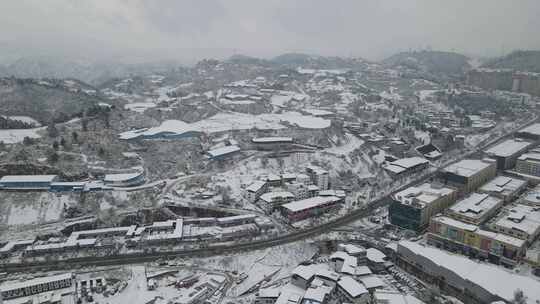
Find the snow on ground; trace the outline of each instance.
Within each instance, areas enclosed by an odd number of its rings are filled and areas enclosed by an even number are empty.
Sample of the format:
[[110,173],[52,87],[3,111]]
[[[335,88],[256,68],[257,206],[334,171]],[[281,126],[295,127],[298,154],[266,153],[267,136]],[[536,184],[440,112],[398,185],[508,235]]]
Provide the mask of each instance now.
[[390,86],[389,91],[384,91],[379,94],[381,98],[393,101],[398,101],[403,100],[403,97],[401,95],[396,92],[396,88],[395,87],[391,87]]
[[214,183],[221,186],[229,186],[231,189],[231,197],[238,199],[242,198],[244,194],[244,188],[256,180],[271,174],[279,174],[283,172],[296,173],[305,173],[305,167],[315,162],[319,163],[323,167],[329,170],[330,176],[334,178],[339,174],[337,172],[351,170],[360,177],[368,177],[373,175],[370,170],[375,164],[366,153],[360,152],[358,156],[344,155],[348,150],[352,152],[360,142],[355,140],[349,145],[342,150],[337,149],[332,153],[325,151],[313,153],[297,153],[281,158],[282,163],[274,158],[269,158],[266,164],[262,163],[261,159],[252,157],[237,163],[235,167],[227,171],[216,175],[213,179]]
[[270,280],[273,281],[287,277],[298,264],[311,258],[318,252],[316,246],[306,242],[298,242],[274,247],[268,249],[222,257],[215,257],[196,260],[196,263],[201,264],[208,268],[220,269],[224,271],[235,271],[249,275],[244,281],[237,285],[233,286],[229,292],[231,296],[237,296],[246,291],[251,287],[259,282],[266,276],[278,271]]
[[179,295],[178,290],[173,286],[161,286],[155,290],[149,291],[147,287],[148,286],[146,277],[145,268],[144,266],[132,266],[132,276],[125,290],[107,298],[103,297],[103,294],[96,294],[94,295],[96,302],[103,303],[117,304],[132,303],[147,303],[157,298],[155,304],[162,303],[168,303],[169,299],[173,298]]
[[339,155],[346,155],[363,145],[364,141],[349,133],[345,133],[346,138],[346,142],[344,145],[340,146],[336,146],[323,150],[326,152]]
[[5,143],[7,144],[11,144],[18,143],[23,141],[24,137],[35,138],[41,138],[41,135],[38,134],[38,131],[44,130],[44,126],[39,128],[25,129],[12,129],[0,130],[0,141]]
[[425,101],[429,98],[433,97],[435,93],[439,91],[440,90],[421,90],[417,92],[417,96],[420,98],[420,101]]
[[419,130],[415,130],[414,132],[414,136],[424,144],[428,144],[430,141],[430,137],[429,132]]
[[466,146],[472,147],[476,147],[479,143],[487,139],[491,134],[488,132],[489,133],[475,134],[467,135],[465,139],[465,142]]
[[64,206],[73,203],[73,198],[69,195],[58,195],[45,192],[38,194],[40,195],[23,198],[15,198],[12,196],[2,197],[2,212],[6,212],[3,218],[3,222],[8,225],[18,225],[41,224],[57,221],[61,219],[63,212]]
[[124,107],[126,110],[130,110],[136,112],[141,113],[148,109],[153,108],[157,106],[155,103],[151,102],[133,102],[135,103],[130,103],[125,105]]
[[12,206],[10,213],[8,217],[8,225],[16,225],[33,224],[38,222],[38,218],[39,216],[40,210],[35,208],[32,206],[25,205],[23,206]]
[[177,120],[168,120],[163,122],[160,126],[152,128],[142,132],[138,131],[129,131],[120,134],[120,138],[125,139],[134,138],[140,136],[150,136],[165,132],[180,134],[191,132],[198,132],[207,133],[222,132],[232,130],[243,130],[255,128],[260,129],[282,129],[286,128],[283,122],[302,128],[313,129],[320,129],[329,128],[331,121],[325,119],[308,115],[303,115],[297,112],[286,112],[279,114],[265,114],[255,115],[240,113],[219,113],[211,117],[191,124]]

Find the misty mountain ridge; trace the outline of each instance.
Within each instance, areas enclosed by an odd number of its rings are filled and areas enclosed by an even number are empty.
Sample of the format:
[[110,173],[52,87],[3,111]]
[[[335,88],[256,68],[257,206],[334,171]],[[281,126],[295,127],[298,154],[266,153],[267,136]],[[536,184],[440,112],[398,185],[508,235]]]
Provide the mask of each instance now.
[[55,78],[59,79],[66,78],[74,78],[83,81],[92,85],[98,85],[112,78],[120,78],[152,71],[158,72],[167,70],[178,65],[177,63],[169,62],[154,62],[131,64],[103,62],[96,62],[81,60],[66,59],[54,57],[42,56],[38,57],[23,57],[9,64],[0,67],[0,76],[8,77],[13,76],[20,78]]
[[0,103],[1,115],[29,116],[42,124],[46,124],[53,120],[57,122],[63,122],[73,118],[81,113],[86,109],[93,107],[104,101],[98,94],[96,89],[92,86],[75,79],[26,79],[9,77],[11,78],[0,78]]
[[419,51],[402,52],[389,57],[383,60],[383,63],[393,67],[402,66],[415,70],[436,74],[459,75],[471,68],[468,57],[458,53],[442,51],[430,51],[425,50]]
[[487,68],[500,69],[509,69],[521,71],[537,72],[540,73],[540,50],[517,50],[507,55],[502,57],[489,60],[481,66]]

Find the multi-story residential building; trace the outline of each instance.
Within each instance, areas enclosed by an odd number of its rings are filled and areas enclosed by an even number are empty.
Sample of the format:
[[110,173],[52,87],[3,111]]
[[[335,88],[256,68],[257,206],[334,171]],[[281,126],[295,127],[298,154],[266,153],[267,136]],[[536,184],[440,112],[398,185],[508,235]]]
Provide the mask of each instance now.
[[489,227],[495,231],[527,241],[528,243],[532,243],[540,233],[540,208],[521,204],[514,204],[503,209],[498,216],[489,223]]
[[495,214],[503,205],[503,200],[499,198],[483,193],[472,193],[449,208],[447,211],[448,216],[463,222],[475,225],[479,225],[485,222]]
[[267,183],[264,181],[256,181],[249,185],[246,189],[246,198],[252,203],[258,200],[261,195],[267,191]]
[[462,195],[474,191],[483,184],[496,176],[496,165],[495,161],[489,160],[483,160],[465,159],[444,168],[441,173],[441,177],[447,185],[453,186],[457,188]]
[[537,177],[540,177],[540,153],[536,152],[527,153],[522,155],[518,158],[516,162],[515,171],[522,174],[529,175]]
[[[0,304],[4,300],[10,300],[18,298],[26,297],[50,291],[72,288],[73,282],[73,277],[72,273],[66,273],[57,275],[37,278],[21,282],[7,283],[0,286]],[[28,303],[28,301],[24,302],[20,300],[20,303]]]
[[419,243],[407,241],[400,241],[397,246],[397,263],[401,268],[417,277],[423,281],[438,287],[444,292],[456,296],[464,303],[513,303],[515,296],[515,291],[519,289],[528,297],[529,304],[540,300],[540,295],[538,291],[538,282],[533,278],[512,272],[497,266],[481,263],[459,255],[447,252]]
[[519,201],[522,205],[523,204],[535,207],[540,207],[540,185],[538,186],[537,186],[533,189],[527,192],[523,195]]
[[319,187],[320,190],[327,190],[329,187],[329,175],[328,171],[318,166],[311,165],[306,168],[306,171],[310,178],[313,183],[314,184]]
[[389,219],[392,224],[408,229],[419,231],[427,227],[429,223],[429,219],[434,215],[442,211],[453,203],[457,197],[457,190],[437,184],[424,183],[423,185],[410,187],[393,195],[393,200],[389,208]]
[[270,212],[272,212],[277,209],[282,205],[290,202],[295,199],[295,195],[293,193],[285,191],[279,191],[275,192],[272,192],[264,193],[260,198],[261,203],[263,203],[266,210]]
[[466,255],[487,259],[494,263],[501,263],[514,266],[525,254],[526,250],[526,241],[521,239],[503,234],[482,229],[475,225],[466,223],[443,215],[440,215],[432,218],[430,225],[428,236],[428,243],[432,244],[440,248],[444,248],[450,251],[456,252],[460,252]]
[[497,176],[492,180],[488,182],[479,188],[478,192],[482,193],[486,193],[500,198],[506,203],[512,201],[519,196],[519,194],[527,187],[527,182],[524,180],[516,178],[504,176]]
[[288,191],[292,193],[297,200],[304,199],[310,197],[310,195],[308,189],[308,185],[307,185],[303,183],[296,182],[292,182],[285,185]]
[[513,168],[519,155],[526,151],[532,144],[531,142],[525,141],[521,139],[508,139],[486,150],[485,149],[485,153],[497,161],[497,169],[504,170]]
[[332,196],[328,196],[324,197],[320,196],[309,198],[301,200],[291,202],[280,206],[282,215],[286,218],[291,222],[302,220],[307,218],[322,214],[332,209],[338,208],[343,199],[338,197]]

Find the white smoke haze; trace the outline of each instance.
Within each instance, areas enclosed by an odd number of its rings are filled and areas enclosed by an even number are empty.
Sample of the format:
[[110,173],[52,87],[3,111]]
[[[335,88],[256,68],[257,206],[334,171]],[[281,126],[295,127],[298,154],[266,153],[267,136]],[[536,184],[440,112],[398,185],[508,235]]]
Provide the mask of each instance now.
[[236,53],[264,57],[269,57],[288,52],[303,52],[323,55],[358,56],[376,60],[400,51],[429,48],[483,56],[498,56],[516,49],[539,49],[540,0],[509,1],[505,0],[344,0],[337,1],[317,0],[268,0],[264,1],[242,0],[199,0],[187,1],[165,0],[154,1],[132,0],[100,0],[84,1],[62,0],[2,0],[0,4],[0,63],[24,56],[48,55],[129,61],[181,60],[192,61],[207,57],[226,57]]

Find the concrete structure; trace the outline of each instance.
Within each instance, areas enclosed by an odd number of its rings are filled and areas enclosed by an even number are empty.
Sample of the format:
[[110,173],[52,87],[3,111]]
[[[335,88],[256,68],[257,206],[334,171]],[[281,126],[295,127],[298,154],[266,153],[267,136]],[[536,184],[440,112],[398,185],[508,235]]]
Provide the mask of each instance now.
[[57,175],[5,175],[0,180],[0,189],[11,190],[48,190],[51,184],[59,179]]
[[475,225],[479,225],[485,222],[495,214],[503,205],[503,200],[499,198],[486,194],[472,193],[467,197],[459,201],[448,209],[447,214],[453,218],[463,222]]
[[420,157],[412,157],[410,158],[405,158],[399,159],[389,163],[383,165],[383,167],[391,176],[395,177],[399,177],[404,176],[421,171],[427,168],[430,162],[424,158]]
[[271,212],[277,209],[282,205],[290,202],[294,200],[295,199],[295,195],[293,193],[285,191],[279,191],[275,192],[270,192],[263,194],[260,198],[261,202],[265,205],[265,209]]
[[363,284],[355,280],[349,276],[343,276],[338,280],[337,284],[336,293],[337,297],[341,303],[362,304],[366,303],[370,303],[371,299],[368,291]]
[[446,252],[435,248],[407,241],[400,241],[398,245],[398,265],[403,269],[419,278],[426,283],[437,286],[445,293],[458,298],[465,303],[480,304],[488,304],[496,301],[513,302],[515,290],[522,290],[527,299],[527,303],[534,303],[540,301],[539,284],[537,280],[510,272],[500,267],[476,262],[464,257]]
[[438,247],[446,249],[453,252],[460,252],[466,255],[486,259],[493,263],[500,264],[500,263],[513,266],[525,255],[526,249],[526,241],[503,234],[481,229],[476,225],[469,224],[449,217],[440,215],[432,218],[430,225],[428,237],[428,242]]
[[496,173],[496,165],[495,161],[466,159],[448,166],[442,170],[441,177],[447,185],[456,187],[462,193],[469,193],[477,189],[486,182],[495,177]]
[[267,188],[267,183],[264,181],[256,181],[249,185],[246,189],[246,198],[252,203],[257,201],[262,194],[266,192]]
[[393,200],[389,207],[389,219],[392,224],[408,229],[419,231],[427,227],[429,223],[429,219],[434,215],[441,212],[452,204],[457,199],[457,192],[455,189],[436,184],[423,183],[422,185],[410,187],[393,195]]
[[520,204],[514,204],[503,209],[499,215],[488,224],[495,231],[527,241],[528,243],[532,243],[540,233],[540,209],[532,206]]
[[522,174],[529,175],[537,177],[540,177],[540,153],[536,152],[528,153],[522,155],[518,158],[516,162],[515,171]]
[[518,197],[524,190],[527,186],[527,182],[524,180],[511,177],[503,176],[497,176],[492,180],[482,186],[477,191],[481,193],[486,193],[500,198],[506,203],[512,201]]
[[306,168],[306,172],[310,177],[311,181],[321,190],[327,190],[329,187],[329,175],[328,171],[318,166],[311,165]]
[[497,169],[504,170],[512,168],[515,166],[517,158],[529,148],[532,144],[531,142],[525,141],[521,139],[508,139],[484,151],[491,158],[495,159],[497,162]]
[[262,150],[278,150],[286,148],[290,148],[294,142],[293,143],[293,138],[289,137],[260,137],[258,138],[253,138],[251,141],[252,143],[257,149]]
[[109,186],[116,187],[129,187],[141,185],[145,182],[144,172],[142,169],[141,171],[132,173],[108,174],[104,176],[104,183]]
[[234,145],[229,145],[231,146],[227,146],[207,151],[206,153],[209,158],[213,160],[219,160],[224,159],[235,154],[239,153],[241,150],[238,146]]
[[73,283],[73,275],[70,273],[37,278],[21,282],[7,283],[0,284],[0,291],[1,297],[4,301],[19,298],[26,297],[46,292],[64,289],[72,287]]
[[540,185],[539,185],[522,196],[519,202],[523,204],[535,207],[540,207]]
[[516,131],[516,136],[520,137],[521,138],[528,139],[536,141],[540,140],[540,123],[535,123],[531,125],[522,129],[517,132]]
[[281,205],[281,212],[283,216],[287,218],[290,222],[294,222],[325,213],[328,211],[339,207],[339,203],[344,199],[333,196],[322,197],[320,196],[315,197],[301,200]]

